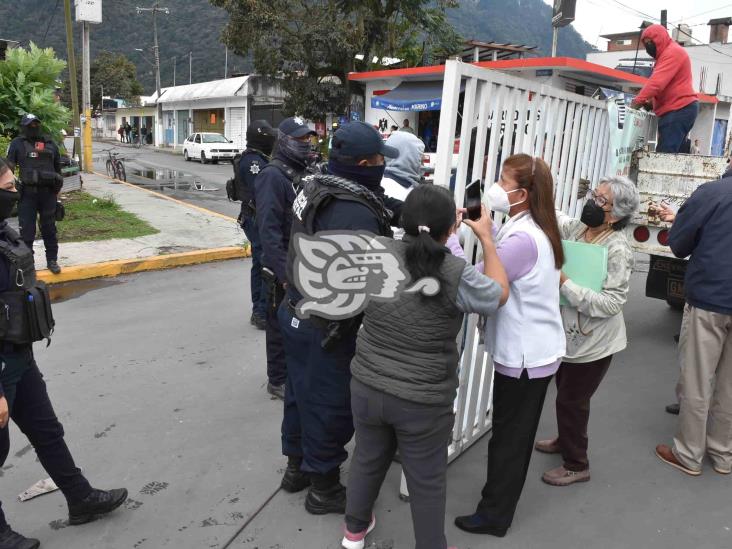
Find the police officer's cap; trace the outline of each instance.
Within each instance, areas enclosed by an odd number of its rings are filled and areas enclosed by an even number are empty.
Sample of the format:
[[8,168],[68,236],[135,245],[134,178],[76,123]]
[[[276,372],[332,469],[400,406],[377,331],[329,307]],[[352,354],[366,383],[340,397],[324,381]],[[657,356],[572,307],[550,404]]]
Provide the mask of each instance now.
[[36,122],[40,123],[40,122],[39,118],[35,115],[31,113],[27,113],[22,117],[21,122],[21,126],[27,126],[31,124],[32,122]]
[[291,117],[282,121],[277,129],[283,133],[294,138],[300,138],[309,135],[317,135],[315,131],[312,130],[306,125],[304,120],[300,117]]
[[390,158],[397,158],[399,155],[399,150],[393,147],[386,145],[378,131],[370,125],[363,122],[348,122],[335,132],[332,143],[331,155],[338,157],[349,157],[354,158],[371,156],[377,154]]

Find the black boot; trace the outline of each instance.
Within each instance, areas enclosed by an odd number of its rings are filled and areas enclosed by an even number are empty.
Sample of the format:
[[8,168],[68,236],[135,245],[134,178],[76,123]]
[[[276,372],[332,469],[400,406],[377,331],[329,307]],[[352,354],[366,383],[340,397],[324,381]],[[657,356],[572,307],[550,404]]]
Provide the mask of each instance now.
[[122,488],[108,491],[93,489],[91,493],[80,502],[73,504],[69,504],[69,525],[78,525],[93,521],[101,515],[107,514],[121,505],[126,501],[128,494],[127,489]]
[[459,516],[454,520],[455,525],[460,529],[467,532],[477,534],[488,534],[497,537],[505,537],[508,527],[493,524],[476,512],[474,515]]
[[290,493],[294,493],[299,492],[311,485],[311,481],[309,475],[300,469],[302,458],[298,457],[288,456],[288,464],[282,479],[281,484],[282,489]]
[[47,263],[47,267],[50,272],[55,275],[60,274],[61,270],[61,269],[56,260],[48,260]]
[[340,471],[338,467],[325,474],[311,474],[312,486],[308,493],[305,503],[305,507],[308,512],[315,515],[321,515],[331,513],[344,514],[346,506],[346,488],[339,482]]
[[16,532],[6,525],[3,529],[0,529],[0,549],[36,549],[40,547],[40,543],[38,539],[27,538]]

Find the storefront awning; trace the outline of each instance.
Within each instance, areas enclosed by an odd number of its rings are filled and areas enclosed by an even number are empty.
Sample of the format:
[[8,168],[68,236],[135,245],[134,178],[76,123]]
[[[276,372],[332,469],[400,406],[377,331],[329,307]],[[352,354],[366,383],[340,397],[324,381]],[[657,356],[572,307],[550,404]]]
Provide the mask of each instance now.
[[443,84],[442,80],[434,81],[409,81],[401,83],[395,88],[383,95],[377,96],[371,98],[371,104],[372,108],[406,112],[411,111],[436,111],[441,109],[442,92]]

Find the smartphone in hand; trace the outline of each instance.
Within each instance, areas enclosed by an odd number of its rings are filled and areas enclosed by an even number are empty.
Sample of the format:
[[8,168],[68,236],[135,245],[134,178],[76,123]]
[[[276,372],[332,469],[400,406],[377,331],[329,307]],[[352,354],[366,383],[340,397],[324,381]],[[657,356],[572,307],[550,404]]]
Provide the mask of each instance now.
[[477,221],[481,216],[481,206],[482,202],[481,197],[481,180],[477,179],[468,185],[465,190],[465,201],[468,220]]

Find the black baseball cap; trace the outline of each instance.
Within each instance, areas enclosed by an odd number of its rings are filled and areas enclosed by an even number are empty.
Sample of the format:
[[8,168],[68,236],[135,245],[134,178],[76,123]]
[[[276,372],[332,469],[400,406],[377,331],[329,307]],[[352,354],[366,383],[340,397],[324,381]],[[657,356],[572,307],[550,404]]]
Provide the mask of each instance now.
[[285,134],[294,138],[300,138],[309,135],[317,135],[315,131],[310,129],[305,123],[305,121],[300,117],[291,117],[282,121],[278,127],[278,130]]
[[39,118],[35,115],[31,113],[27,113],[22,117],[21,122],[21,126],[27,126],[31,124],[32,122],[36,122],[40,123],[40,122]]
[[399,155],[399,150],[393,147],[386,145],[378,131],[370,125],[363,122],[358,121],[346,123],[335,132],[332,143],[331,155],[338,157],[349,157],[354,158],[374,155],[379,154],[389,158],[397,158]]

